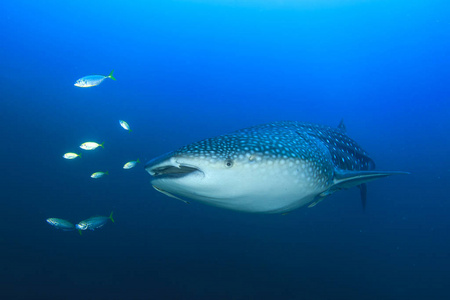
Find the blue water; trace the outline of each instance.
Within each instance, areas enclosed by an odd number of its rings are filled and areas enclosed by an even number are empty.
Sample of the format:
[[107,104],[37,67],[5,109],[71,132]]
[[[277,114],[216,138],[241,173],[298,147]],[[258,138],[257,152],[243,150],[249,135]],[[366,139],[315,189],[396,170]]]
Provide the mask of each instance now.
[[[450,83],[450,8],[447,1],[277,0],[94,1],[1,1],[0,5],[0,106],[1,126],[0,299],[444,299],[449,299],[450,231],[448,184],[450,177]],[[123,163],[139,158],[143,162],[189,143],[256,124],[282,120],[295,120],[336,126],[344,118],[349,135],[368,151],[379,169],[409,171],[410,176],[397,176],[369,183],[367,210],[362,210],[357,188],[334,194],[313,208],[301,208],[285,216],[245,214],[194,203],[187,205],[153,190],[142,163],[132,170],[122,170]],[[108,216],[112,210],[116,222],[83,234],[55,230],[44,221],[51,216],[76,222],[94,215]],[[118,81],[106,80],[98,87],[82,89],[73,85],[78,78],[94,74],[108,75],[112,69]],[[98,149],[72,161],[62,159],[63,153],[82,151],[77,147],[88,139],[105,143],[105,149]],[[94,171],[109,171],[109,176],[96,180],[89,177]],[[126,120],[134,130],[130,134],[120,127],[118,120]]]

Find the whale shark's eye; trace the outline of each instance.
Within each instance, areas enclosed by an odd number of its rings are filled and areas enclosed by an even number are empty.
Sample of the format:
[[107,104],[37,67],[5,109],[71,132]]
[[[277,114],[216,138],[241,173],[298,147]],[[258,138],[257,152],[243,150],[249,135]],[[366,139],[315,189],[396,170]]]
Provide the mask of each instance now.
[[228,168],[231,168],[233,165],[233,161],[231,159],[227,159],[225,162],[225,166]]

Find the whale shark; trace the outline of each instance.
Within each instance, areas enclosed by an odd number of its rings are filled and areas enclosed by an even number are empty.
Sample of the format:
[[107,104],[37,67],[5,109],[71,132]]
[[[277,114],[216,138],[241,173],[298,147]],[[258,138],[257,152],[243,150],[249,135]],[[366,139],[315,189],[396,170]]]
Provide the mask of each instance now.
[[290,121],[281,121],[249,127],[227,134],[202,140],[185,146],[151,160],[144,167],[152,177],[151,183],[156,190],[166,195],[187,202],[193,200],[218,207],[250,213],[286,213],[303,206],[313,207],[327,197],[340,190],[356,187],[360,188],[363,207],[365,206],[367,194],[367,182],[396,174],[409,174],[405,172],[375,170],[375,164],[366,151],[347,135],[345,126],[342,120],[337,129],[323,125]]

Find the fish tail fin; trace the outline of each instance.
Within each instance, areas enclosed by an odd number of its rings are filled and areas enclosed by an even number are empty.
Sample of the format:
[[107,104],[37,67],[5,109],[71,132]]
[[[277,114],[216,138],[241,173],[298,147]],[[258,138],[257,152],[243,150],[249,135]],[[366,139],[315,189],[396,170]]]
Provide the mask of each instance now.
[[101,146],[104,150],[104,142],[99,145],[100,146]]
[[107,77],[115,81],[116,79],[113,75],[114,70],[113,69]]
[[136,160],[136,163],[140,163],[139,158]]
[[82,232],[79,228],[78,231],[81,237],[82,233]]
[[114,223],[115,222],[112,216],[113,215],[113,211],[112,211],[109,217],[110,220]]
[[80,155],[79,153],[78,155],[80,158],[82,154],[80,151]]
[[109,175],[109,172],[107,171],[104,173],[107,175]]
[[129,134],[132,130],[130,129],[128,129]]

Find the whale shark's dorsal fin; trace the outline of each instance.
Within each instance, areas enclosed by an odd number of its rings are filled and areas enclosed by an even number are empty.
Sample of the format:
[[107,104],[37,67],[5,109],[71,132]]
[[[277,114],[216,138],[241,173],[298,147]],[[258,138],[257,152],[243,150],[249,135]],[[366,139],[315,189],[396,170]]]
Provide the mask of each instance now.
[[338,128],[342,130],[344,132],[346,132],[346,127],[344,123],[344,119],[341,119],[340,124],[339,122]]

